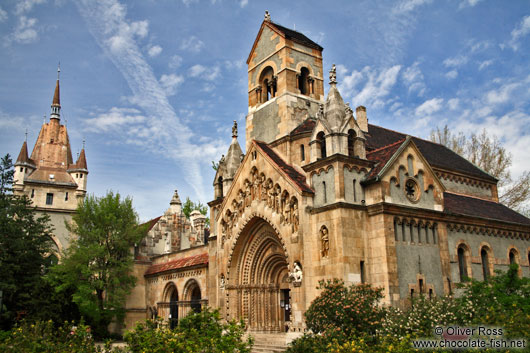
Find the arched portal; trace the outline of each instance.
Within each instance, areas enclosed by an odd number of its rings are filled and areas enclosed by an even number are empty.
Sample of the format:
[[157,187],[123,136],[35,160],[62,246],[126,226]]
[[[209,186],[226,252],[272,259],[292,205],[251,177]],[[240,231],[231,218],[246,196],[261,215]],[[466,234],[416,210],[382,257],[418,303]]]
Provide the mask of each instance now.
[[171,329],[177,326],[179,317],[178,312],[178,292],[176,287],[174,283],[170,282],[166,287],[164,291],[163,300],[161,304],[167,308],[167,318]]
[[255,217],[246,225],[238,239],[232,255],[227,288],[227,312],[230,318],[243,319],[251,331],[258,331],[278,332],[284,331],[290,318],[288,271],[288,263],[286,251],[277,233],[271,225],[259,217]]

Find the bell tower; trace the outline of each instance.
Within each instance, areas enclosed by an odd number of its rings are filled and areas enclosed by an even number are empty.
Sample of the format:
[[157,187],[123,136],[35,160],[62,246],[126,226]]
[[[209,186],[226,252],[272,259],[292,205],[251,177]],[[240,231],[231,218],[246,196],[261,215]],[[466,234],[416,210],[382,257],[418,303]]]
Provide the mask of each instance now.
[[249,110],[246,119],[246,141],[247,149],[252,139],[260,140],[269,143],[288,134],[305,119],[309,117],[315,117],[319,106],[324,98],[322,59],[322,47],[301,33],[272,22],[270,15],[267,10],[264,19],[247,60],[248,70],[248,80]]

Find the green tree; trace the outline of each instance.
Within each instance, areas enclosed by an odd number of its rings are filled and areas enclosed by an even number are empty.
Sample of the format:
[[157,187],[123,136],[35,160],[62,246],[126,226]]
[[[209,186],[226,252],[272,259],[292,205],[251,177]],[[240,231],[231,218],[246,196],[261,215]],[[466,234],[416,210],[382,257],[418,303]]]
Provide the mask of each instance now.
[[[201,214],[206,215],[208,210],[207,206],[202,204],[200,201],[196,203],[192,201],[191,201],[189,197],[187,197],[182,207],[182,210],[186,217],[189,218],[191,214],[192,211],[197,210],[201,213]],[[207,216],[206,220],[206,224],[209,225],[209,219]]]
[[94,328],[96,336],[106,336],[108,324],[114,319],[122,323],[125,313],[124,306],[126,297],[135,285],[135,278],[131,273],[133,262],[133,254],[131,250],[134,244],[140,240],[144,230],[138,226],[138,217],[132,206],[132,200],[128,197],[122,200],[119,193],[108,192],[104,197],[96,197],[92,195],[85,198],[84,202],[79,204],[71,225],[67,224],[69,231],[76,236],[67,250],[61,263],[53,268],[53,276],[58,284],[57,291],[73,291],[73,300],[77,305],[81,313]]
[[499,180],[499,198],[500,202],[511,208],[530,216],[528,205],[530,198],[530,172],[526,171],[516,180],[512,179],[509,169],[512,164],[512,158],[509,152],[505,149],[497,138],[488,136],[485,130],[478,134],[474,133],[470,137],[466,137],[463,133],[453,134],[446,124],[443,129],[437,128],[431,132],[431,140],[447,147],[470,161],[483,170]]
[[45,215],[38,216],[30,200],[25,196],[17,196],[13,194],[12,186],[14,173],[12,161],[8,153],[0,162],[0,289],[2,293],[2,302],[0,318],[0,326],[5,329],[13,325],[18,313],[30,316],[41,310],[40,304],[47,294],[39,291],[45,284],[42,276],[47,264],[47,258],[50,254],[52,242],[50,235],[52,230],[49,224],[49,217]]

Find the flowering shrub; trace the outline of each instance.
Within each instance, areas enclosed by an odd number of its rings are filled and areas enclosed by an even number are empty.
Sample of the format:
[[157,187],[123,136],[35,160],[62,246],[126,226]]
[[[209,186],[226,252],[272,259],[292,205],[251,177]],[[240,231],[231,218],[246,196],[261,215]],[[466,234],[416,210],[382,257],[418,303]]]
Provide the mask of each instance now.
[[313,301],[305,314],[306,318],[307,327],[315,333],[325,333],[329,334],[332,332],[348,337],[355,333],[375,333],[376,329],[380,327],[384,312],[377,304],[383,298],[382,289],[375,289],[368,285],[354,285],[346,287],[342,281],[335,279],[327,282],[320,281],[318,289],[323,289],[322,293]]
[[56,328],[51,320],[45,322],[41,321],[31,324],[26,322],[19,326],[12,329],[7,335],[3,335],[3,339],[0,343],[0,351],[3,352],[31,353],[42,352],[73,352],[88,353],[103,352],[100,348],[96,347],[89,326],[82,324],[76,324],[65,322],[63,326]]
[[434,326],[448,326],[453,324],[466,325],[472,322],[474,315],[474,309],[471,301],[467,300],[456,300],[451,297],[446,297],[429,299],[423,296],[414,299],[411,306],[406,310],[392,307],[387,310],[386,316],[382,323],[381,334],[396,338],[404,337],[408,335],[414,337],[425,337],[432,336]]
[[161,320],[153,321],[149,320],[145,323],[138,323],[134,330],[126,333],[124,337],[129,346],[130,351],[134,353],[146,352],[161,353],[170,352],[181,353],[204,352],[213,353],[230,352],[249,353],[252,346],[252,339],[243,340],[244,330],[243,323],[232,322],[225,324],[221,324],[219,312],[207,309],[199,313],[191,313],[180,321],[178,326],[171,331]]

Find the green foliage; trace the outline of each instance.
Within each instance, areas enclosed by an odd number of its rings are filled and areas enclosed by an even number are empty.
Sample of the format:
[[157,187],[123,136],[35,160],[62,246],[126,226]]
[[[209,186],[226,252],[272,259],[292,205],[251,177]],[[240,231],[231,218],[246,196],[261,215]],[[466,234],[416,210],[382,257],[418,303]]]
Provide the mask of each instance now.
[[0,351],[8,353],[31,353],[44,352],[48,353],[63,352],[68,352],[91,353],[102,352],[102,350],[96,347],[89,327],[83,324],[77,324],[66,322],[61,326],[56,328],[51,320],[45,322],[39,321],[35,323],[24,322],[19,326],[14,328],[1,338],[0,343]]
[[94,333],[98,336],[107,336],[107,325],[115,318],[119,323],[123,320],[125,312],[124,307],[126,297],[135,285],[135,278],[131,273],[133,262],[133,255],[130,248],[141,239],[144,229],[138,226],[138,217],[132,206],[132,201],[129,197],[122,200],[119,194],[109,192],[103,197],[88,196],[79,205],[71,225],[67,224],[67,228],[78,237],[72,241],[61,263],[53,268],[49,278],[56,286],[59,293],[72,293],[72,299],[77,305],[81,313],[88,321],[94,329]]
[[421,296],[412,300],[412,305],[406,310],[392,307],[388,309],[380,331],[379,333],[397,339],[404,337],[432,337],[434,326],[447,326],[456,324],[461,325],[466,325],[470,324],[475,315],[475,310],[469,301],[465,300],[456,300],[451,297],[446,297],[429,299],[425,296]]
[[488,281],[480,281],[472,280],[462,285],[464,293],[458,300],[463,307],[467,302],[474,308],[475,312],[472,322],[474,324],[483,324],[491,326],[503,327],[506,331],[504,336],[511,337],[530,337],[530,278],[518,276],[519,269],[517,264],[512,264],[507,272],[496,271],[496,275],[490,277]]
[[[203,215],[207,215],[207,213],[208,209],[206,205],[203,205],[200,201],[196,203],[192,201],[191,201],[189,197],[187,197],[182,207],[182,211],[186,217],[187,218],[191,217],[190,216],[192,211],[197,210]],[[209,224],[209,219],[207,216],[206,223],[208,226]]]
[[384,312],[377,304],[383,297],[382,289],[375,289],[368,285],[354,285],[346,287],[342,281],[335,279],[332,281],[320,282],[318,289],[323,289],[322,293],[313,301],[305,314],[306,318],[307,327],[315,333],[341,332],[346,336],[356,333],[364,332],[373,333],[380,327]]
[[18,314],[34,315],[42,310],[41,305],[49,299],[48,292],[39,291],[45,286],[42,275],[48,264],[46,258],[51,250],[52,241],[50,235],[52,230],[49,224],[49,219],[47,215],[38,216],[30,200],[25,196],[17,196],[12,193],[12,187],[14,171],[12,161],[8,154],[0,161],[0,232],[1,236],[0,241],[0,289],[3,295],[0,319],[0,328],[7,329],[12,327]]
[[221,323],[219,312],[206,309],[199,313],[192,313],[180,320],[179,325],[175,329],[171,330],[159,320],[154,322],[149,320],[145,323],[138,323],[134,330],[126,333],[124,337],[129,346],[130,351],[134,353],[147,352],[163,353],[168,352],[183,353],[206,352],[211,353],[232,352],[249,353],[252,345],[251,337],[243,341],[244,329],[243,323],[232,322],[225,324]]

